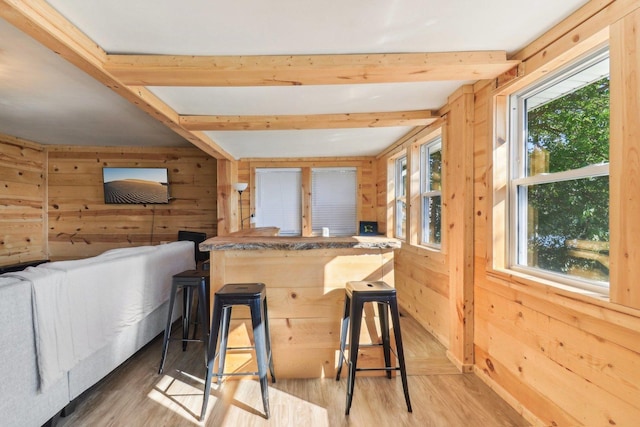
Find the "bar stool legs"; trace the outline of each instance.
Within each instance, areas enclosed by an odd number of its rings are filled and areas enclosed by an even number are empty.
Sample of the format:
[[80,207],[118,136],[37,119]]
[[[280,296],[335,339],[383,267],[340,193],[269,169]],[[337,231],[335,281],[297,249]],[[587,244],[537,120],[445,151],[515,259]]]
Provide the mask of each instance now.
[[[270,417],[267,373],[268,369],[274,384],[276,380],[274,370],[268,319],[268,313],[265,284],[260,283],[252,283],[248,284],[227,284],[215,294],[208,349],[207,372],[205,378],[205,388],[200,420],[204,420],[211,388],[211,384],[215,359],[218,358],[218,370],[216,375],[220,384],[223,376],[232,375],[258,375],[260,384],[263,403],[266,419]],[[254,343],[258,372],[228,373],[224,372],[225,359],[227,350],[233,348],[228,346],[228,335],[233,305],[247,305],[250,309]],[[218,353],[215,352],[219,335],[220,343]]]
[[[215,326],[221,324],[222,310],[222,304],[218,299],[214,297],[214,305],[211,323],[210,335],[209,337],[208,354],[215,354],[216,346],[218,338],[219,328]],[[203,421],[205,416],[209,395],[210,396],[213,367],[215,361],[215,357],[208,357],[207,365],[207,369],[205,377],[205,386],[203,400],[203,405],[201,410],[200,421]]]
[[[178,290],[182,287],[183,296],[182,335],[182,348],[184,352],[187,347],[187,343],[195,341],[205,343],[205,360],[206,355],[209,330],[209,326],[207,308],[207,304],[200,302],[206,302],[208,298],[207,284],[208,272],[204,272],[199,270],[189,270],[184,272],[174,275],[172,279],[172,286],[169,304],[169,310],[164,334],[161,361],[158,373],[162,375],[164,367],[170,339],[172,320],[172,315]],[[195,339],[195,330],[193,339],[188,338],[191,315],[191,311],[194,289],[197,291],[198,301],[196,308],[199,316],[199,321],[203,326],[203,337],[201,340]]]
[[[394,294],[393,301],[390,305],[392,315],[392,319],[394,326],[394,332],[396,344],[397,354],[403,387],[403,390],[408,410],[408,412],[412,412],[409,394],[406,369],[400,325],[400,318],[395,295]],[[390,372],[388,372],[388,376],[390,376]]]
[[184,287],[183,290],[183,305],[182,328],[182,350],[186,351],[187,346],[189,337],[190,319],[191,315],[191,310],[193,299],[193,292],[191,287]]
[[[259,378],[262,395],[263,404],[265,413],[267,420],[270,416],[268,391],[267,370],[267,356],[271,360],[273,359],[267,355],[271,353],[270,347],[267,343],[266,331],[265,323],[261,320],[267,317],[262,317],[262,311],[259,305],[252,304],[251,307],[252,327],[253,327],[257,361]],[[272,379],[275,382],[273,371],[272,361],[270,364]],[[264,349],[267,351],[259,351],[259,349]]]
[[[391,368],[391,357],[390,337],[389,330],[388,311],[387,304],[383,303],[378,303],[378,310],[380,318],[381,330],[383,345],[383,350],[385,362],[385,368]],[[386,374],[387,378],[391,379],[391,370],[387,369]],[[400,334],[400,330],[398,327],[398,333],[393,335],[396,337]],[[399,322],[395,323],[399,325]],[[404,361],[404,358],[401,359]],[[394,329],[395,332],[395,326]]]
[[352,403],[353,394],[355,385],[355,379],[357,368],[357,360],[359,348],[359,340],[361,328],[361,321],[355,321],[352,319],[362,319],[363,305],[355,303],[351,306],[350,318],[351,322],[351,330],[350,335],[348,372],[347,385],[346,408],[345,415],[349,415],[350,408]]
[[[412,412],[407,381],[406,368],[403,349],[399,314],[395,289],[382,282],[348,282],[346,292],[342,323],[341,328],[340,353],[337,370],[336,381],[340,378],[345,352],[347,336],[349,337],[349,350],[346,406],[345,415],[349,415],[355,384],[356,372],[364,370],[385,370],[387,378],[391,378],[391,370],[400,370],[403,385],[403,389],[408,412]],[[361,328],[363,309],[365,302],[377,303],[379,311],[380,325],[382,337],[382,344],[373,344],[383,346],[385,368],[357,368],[357,361],[360,344],[359,340]],[[396,347],[396,354],[399,366],[397,367],[391,365],[391,352],[388,315],[388,310],[391,311]]]

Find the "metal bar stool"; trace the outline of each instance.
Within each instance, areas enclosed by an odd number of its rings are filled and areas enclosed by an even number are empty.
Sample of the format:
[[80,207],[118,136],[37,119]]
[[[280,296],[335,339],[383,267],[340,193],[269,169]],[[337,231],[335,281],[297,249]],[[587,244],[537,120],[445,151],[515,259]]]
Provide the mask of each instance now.
[[[177,274],[172,277],[172,287],[169,305],[169,311],[163,341],[162,355],[158,374],[162,374],[167,353],[169,341],[176,340],[182,341],[182,345],[183,351],[186,351],[188,342],[205,342],[205,361],[206,355],[209,329],[208,315],[209,311],[208,307],[209,295],[209,270],[188,270]],[[182,289],[183,295],[182,338],[178,339],[170,339],[173,310],[177,293]],[[195,339],[197,324],[194,328],[194,332],[192,340],[188,338],[191,316],[191,309],[194,296],[194,289],[197,295],[196,308],[199,317],[198,322],[202,324],[203,331],[202,339]]]
[[[391,371],[400,370],[408,412],[412,412],[407,381],[406,370],[397,302],[396,289],[383,282],[351,281],[346,284],[346,293],[341,331],[340,350],[336,379],[339,381],[343,363],[343,359],[347,359],[345,352],[347,334],[349,338],[349,346],[347,391],[345,415],[349,415],[354,390],[356,371],[373,371],[382,370],[386,371],[387,378],[391,378]],[[359,341],[363,311],[365,302],[377,303],[379,311],[380,327],[382,335],[382,343],[367,345],[368,346],[383,346],[385,367],[373,368],[357,368],[358,350],[360,346]],[[388,308],[391,312],[396,346],[395,352],[399,366],[391,366],[391,352],[388,315]]]
[[[239,284],[227,284],[215,293],[213,310],[208,347],[208,360],[203,403],[200,420],[204,420],[208,400],[210,393],[214,361],[218,357],[218,367],[217,376],[219,384],[223,376],[240,375],[258,375],[260,383],[263,403],[266,419],[270,416],[268,396],[267,365],[273,382],[276,381],[274,370],[268,319],[266,288],[263,283],[241,283]],[[233,305],[247,305],[250,309],[254,343],[254,347],[227,347],[229,328]],[[258,372],[226,373],[224,371],[226,352],[231,349],[251,349],[255,349]],[[219,334],[220,338],[219,351],[216,355],[216,348]]]

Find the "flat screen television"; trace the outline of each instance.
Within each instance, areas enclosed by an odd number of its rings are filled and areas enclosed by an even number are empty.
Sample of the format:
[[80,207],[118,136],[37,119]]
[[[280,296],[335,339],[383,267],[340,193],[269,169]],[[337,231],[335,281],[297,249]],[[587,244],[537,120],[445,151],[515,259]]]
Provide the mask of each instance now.
[[111,167],[104,167],[103,172],[104,200],[106,204],[164,204],[169,203],[170,198],[169,194],[168,177],[168,172],[167,168]]

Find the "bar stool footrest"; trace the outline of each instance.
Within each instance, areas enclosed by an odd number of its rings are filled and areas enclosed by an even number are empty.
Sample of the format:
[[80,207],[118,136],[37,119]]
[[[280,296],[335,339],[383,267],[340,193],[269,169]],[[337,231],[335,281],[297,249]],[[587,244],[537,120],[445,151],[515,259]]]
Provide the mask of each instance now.
[[354,370],[359,371],[396,371],[400,370],[400,367],[373,367],[371,368],[357,368]]
[[227,347],[227,352],[230,350],[255,350],[255,346],[249,346],[245,347]]
[[205,343],[208,341],[201,339],[189,339],[173,338],[169,338],[168,342],[169,341],[173,341],[190,342],[198,342]]
[[219,377],[228,376],[259,376],[259,372],[241,372],[235,373],[237,372],[234,372],[230,373],[224,373],[220,374],[216,373],[213,375]]

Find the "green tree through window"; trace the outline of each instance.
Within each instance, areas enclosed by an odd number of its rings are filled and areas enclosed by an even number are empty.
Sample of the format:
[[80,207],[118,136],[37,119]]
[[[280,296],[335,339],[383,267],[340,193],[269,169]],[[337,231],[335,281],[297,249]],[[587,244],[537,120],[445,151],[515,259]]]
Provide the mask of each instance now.
[[[519,187],[518,193],[526,198],[527,220],[527,265],[555,272],[578,276],[601,281],[608,281],[609,218],[609,180],[607,176],[588,176],[569,179],[564,176],[552,182],[538,182]],[[543,174],[553,175],[609,162],[609,78],[605,77],[562,96],[536,106],[527,112],[526,123],[526,175],[530,177]]]
[[565,171],[580,168],[588,165],[609,162],[609,78],[607,77],[528,111],[527,116],[528,133],[527,138],[527,150],[530,158],[536,148],[546,150],[549,154],[549,173]]

